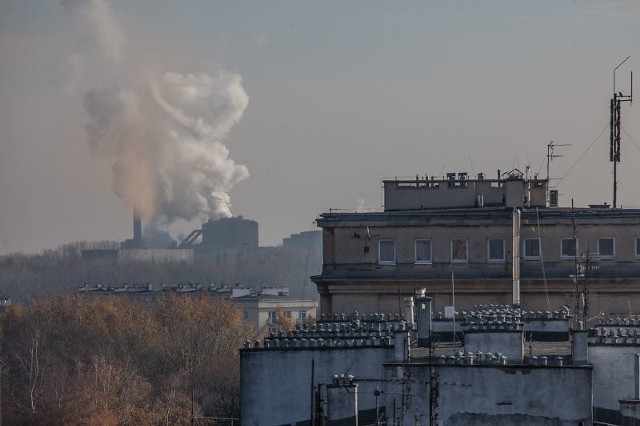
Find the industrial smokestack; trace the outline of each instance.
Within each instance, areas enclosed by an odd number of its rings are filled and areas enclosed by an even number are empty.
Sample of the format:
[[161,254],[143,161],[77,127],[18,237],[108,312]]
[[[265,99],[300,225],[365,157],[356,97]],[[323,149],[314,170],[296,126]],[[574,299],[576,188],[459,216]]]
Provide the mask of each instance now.
[[133,240],[136,247],[140,247],[141,246],[142,238],[142,229],[141,218],[139,214],[139,213],[134,210],[133,215]]
[[[235,184],[249,177],[249,170],[229,157],[229,150],[224,142],[231,130],[241,119],[249,101],[239,74],[218,71],[214,74],[164,71],[157,67],[158,61],[151,57],[152,52],[146,51],[141,54],[136,49],[137,43],[128,43],[126,34],[107,0],[61,0],[63,7],[89,31],[83,37],[93,38],[94,43],[82,57],[93,62],[87,64],[88,69],[100,69],[94,80],[110,82],[88,90],[84,96],[84,107],[87,118],[86,128],[89,144],[95,153],[107,157],[113,172],[112,188],[127,206],[134,208],[149,222],[158,226],[182,219],[189,221],[206,217],[219,218],[231,216],[229,192]],[[140,241],[139,234],[135,234],[134,241]]]

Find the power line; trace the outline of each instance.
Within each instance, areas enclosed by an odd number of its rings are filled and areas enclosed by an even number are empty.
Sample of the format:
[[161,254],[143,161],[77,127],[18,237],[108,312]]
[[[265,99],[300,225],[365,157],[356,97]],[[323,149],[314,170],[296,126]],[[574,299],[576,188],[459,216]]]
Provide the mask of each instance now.
[[631,141],[636,147],[639,151],[640,149],[640,147],[626,130],[625,130],[623,126],[622,129],[625,134]]
[[600,138],[608,128],[609,127],[609,123],[607,123],[599,134],[591,143],[587,148],[580,156],[571,166],[568,170],[558,181],[556,185],[556,186],[560,184],[564,178],[566,178],[568,175],[578,163],[584,156]]

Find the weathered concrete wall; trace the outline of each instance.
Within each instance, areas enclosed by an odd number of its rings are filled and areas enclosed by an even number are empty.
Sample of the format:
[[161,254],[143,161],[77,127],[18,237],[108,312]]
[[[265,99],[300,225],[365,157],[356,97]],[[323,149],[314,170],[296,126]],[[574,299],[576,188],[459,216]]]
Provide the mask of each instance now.
[[384,181],[384,194],[385,210],[409,210],[413,209],[447,207],[473,207],[476,203],[476,195],[475,182],[465,182],[467,186],[448,187],[447,182],[439,182],[439,186],[428,187],[424,186],[416,187],[398,185],[393,181]]
[[500,182],[493,180],[478,180],[470,179],[449,181],[445,180],[426,180],[384,180],[384,200],[385,210],[410,210],[434,208],[472,207],[480,205],[504,205],[512,207],[520,207],[526,204],[527,197],[531,205],[545,206],[546,181],[536,180],[528,182],[523,180],[504,180]]
[[[311,415],[311,362],[315,359],[315,383],[330,384],[334,375],[347,374],[354,375],[356,379],[372,379],[383,378],[383,363],[393,360],[393,347],[376,347],[374,348],[340,348],[258,349],[242,350],[240,354],[241,370],[241,420],[243,425],[252,426],[280,425],[308,421]],[[375,406],[374,389],[381,384],[375,381],[358,382],[358,406],[360,411],[373,410]]]
[[345,424],[358,425],[358,386],[353,384],[346,384],[344,385],[328,385],[326,389],[327,407],[327,419],[330,424],[340,422]]
[[465,333],[464,338],[465,352],[500,353],[506,357],[509,363],[520,363],[523,361],[524,349],[523,330],[482,330],[472,331],[470,330]]
[[398,364],[385,366],[385,378],[384,399],[387,415],[393,424],[414,426],[416,419],[427,425],[430,417],[429,395],[431,382],[435,386],[437,395],[434,411],[437,416],[436,425],[458,426],[467,425],[564,425],[591,424],[592,418],[591,409],[592,367],[491,366],[434,365],[435,374],[432,382],[429,365],[417,365],[403,366]]
[[619,420],[619,400],[634,398],[634,366],[635,354],[640,352],[640,346],[632,345],[589,345],[588,352],[589,362],[594,366],[594,387],[593,402],[596,415],[596,420],[612,422]]
[[640,400],[621,400],[620,404],[621,426],[640,426]]

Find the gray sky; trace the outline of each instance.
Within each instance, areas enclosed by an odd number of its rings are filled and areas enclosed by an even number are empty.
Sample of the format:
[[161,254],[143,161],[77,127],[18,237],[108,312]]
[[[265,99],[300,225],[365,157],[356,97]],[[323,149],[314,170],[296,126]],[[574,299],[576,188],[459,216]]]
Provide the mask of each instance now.
[[[153,70],[216,75],[220,71],[239,74],[250,102],[242,117],[224,140],[231,160],[248,168],[250,176],[229,190],[232,212],[259,221],[261,245],[273,245],[289,234],[315,228],[314,219],[329,208],[381,207],[381,178],[480,170],[493,177],[497,169],[526,168],[543,173],[547,142],[572,145],[555,151],[565,156],[552,162],[552,177],[565,177],[559,185],[563,205],[611,202],[612,173],[608,157],[608,130],[585,152],[607,125],[613,68],[629,54],[633,57],[618,71],[618,90],[628,91],[629,70],[640,71],[640,3],[636,1],[369,1],[209,1],[112,0],[109,4],[125,38],[129,54]],[[97,57],[89,32],[58,1],[0,0],[0,254],[16,251],[35,251],[75,240],[123,239],[131,236],[131,211],[112,189],[112,160],[91,151],[85,129],[89,117],[82,106],[85,91],[109,83],[114,78]],[[640,206],[640,125],[638,105],[623,105],[623,133],[618,201],[624,206]],[[170,229],[183,233],[200,225],[198,219],[190,223],[178,222]]]

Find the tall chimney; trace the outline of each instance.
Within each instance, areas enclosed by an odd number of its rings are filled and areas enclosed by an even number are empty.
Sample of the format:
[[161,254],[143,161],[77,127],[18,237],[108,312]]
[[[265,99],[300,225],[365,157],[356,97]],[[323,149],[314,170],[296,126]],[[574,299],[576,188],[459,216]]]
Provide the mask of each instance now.
[[140,247],[142,240],[142,228],[140,215],[134,210],[133,215],[133,239],[136,247]]

